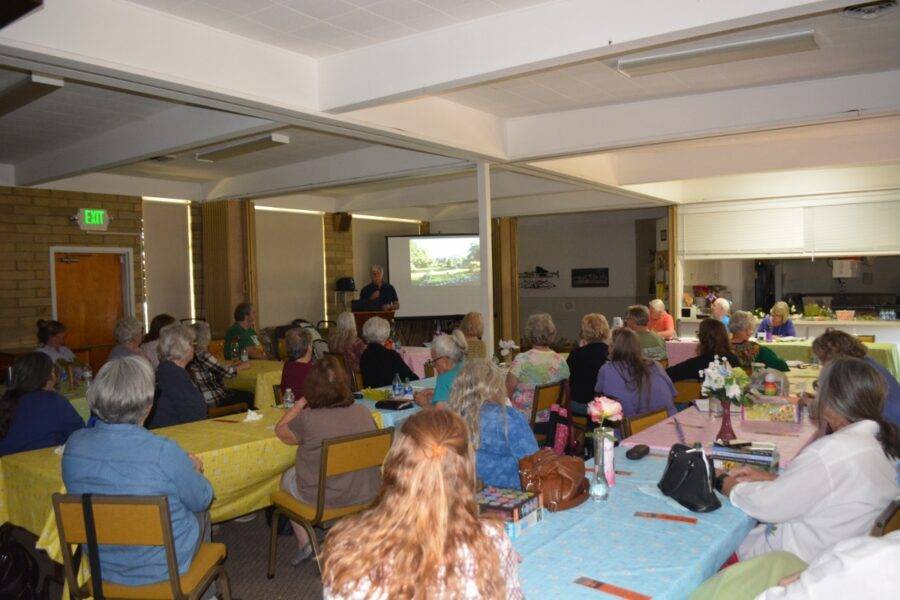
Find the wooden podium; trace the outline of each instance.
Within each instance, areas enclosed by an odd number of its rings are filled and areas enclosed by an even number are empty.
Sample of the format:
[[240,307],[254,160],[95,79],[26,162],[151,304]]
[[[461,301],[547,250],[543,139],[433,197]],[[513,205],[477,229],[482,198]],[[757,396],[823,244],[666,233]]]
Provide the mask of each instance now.
[[364,324],[371,318],[376,317],[380,317],[386,319],[389,323],[393,323],[395,311],[367,311],[363,312],[355,312],[353,313],[356,323],[358,335],[361,337]]

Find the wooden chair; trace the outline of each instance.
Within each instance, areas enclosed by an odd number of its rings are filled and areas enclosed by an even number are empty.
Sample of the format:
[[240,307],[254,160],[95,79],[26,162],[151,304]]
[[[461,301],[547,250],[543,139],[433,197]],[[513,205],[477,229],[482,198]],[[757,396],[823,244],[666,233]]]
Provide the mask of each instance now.
[[895,531],[900,530],[900,500],[895,499],[878,517],[873,528],[869,534],[875,537],[880,537],[886,535]]
[[[553,404],[561,404],[564,397],[564,387],[568,380],[564,380],[554,383],[535,386],[532,406],[529,424],[533,432],[536,426],[536,418],[541,412],[548,411]],[[539,446],[545,441],[546,435],[536,433],[535,436]]]
[[686,380],[674,382],[674,386],[677,393],[675,400],[675,404],[689,404],[698,399],[701,398],[701,382],[693,380]]
[[866,334],[864,335],[857,335],[858,340],[863,343],[876,343],[876,336],[873,334]]
[[247,412],[249,408],[246,403],[242,402],[223,406],[209,406],[207,409],[207,418],[218,418],[229,415]]
[[622,432],[623,438],[632,436],[652,426],[665,420],[668,416],[667,409],[660,409],[629,417],[624,418],[622,424]]
[[[157,583],[138,586],[127,586],[106,581],[102,582],[104,596],[109,599],[199,599],[214,580],[218,582],[220,592],[226,600],[231,600],[230,582],[222,564],[226,557],[226,545],[219,543],[202,543],[186,574],[179,576],[167,496],[98,496],[93,496],[93,511],[97,543],[102,545],[161,546],[165,548],[169,579]],[[90,579],[82,586],[78,585],[76,568],[71,545],[88,543],[81,495],[74,495],[55,493],[52,497],[67,583],[71,596],[78,600],[93,597],[92,583]]]
[[328,439],[323,441],[320,461],[318,491],[315,505],[302,503],[287,492],[279,490],[271,495],[271,500],[275,510],[272,515],[267,578],[272,579],[275,573],[279,515],[284,515],[305,529],[309,537],[320,572],[321,572],[320,552],[314,527],[367,509],[371,504],[354,505],[338,508],[325,508],[326,480],[331,477],[382,466],[393,439],[393,426],[360,434]]
[[272,386],[275,406],[281,406],[283,402],[281,391],[281,387],[279,383]]
[[359,391],[365,388],[365,386],[362,375],[360,371],[354,371],[352,374],[352,378],[353,384],[356,390]]
[[211,340],[208,347],[208,352],[220,360],[224,360],[224,353],[225,339],[219,339],[217,340]]
[[433,362],[429,360],[424,365],[424,374],[426,378],[430,378],[435,376],[435,371]]

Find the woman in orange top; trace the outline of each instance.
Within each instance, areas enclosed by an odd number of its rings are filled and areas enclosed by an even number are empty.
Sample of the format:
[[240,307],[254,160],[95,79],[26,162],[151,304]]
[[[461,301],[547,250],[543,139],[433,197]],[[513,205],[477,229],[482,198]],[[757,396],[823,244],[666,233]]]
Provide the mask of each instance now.
[[648,324],[649,330],[656,333],[666,340],[671,339],[675,337],[675,327],[673,318],[666,310],[663,301],[659,299],[654,299],[648,303],[650,315],[650,319]]

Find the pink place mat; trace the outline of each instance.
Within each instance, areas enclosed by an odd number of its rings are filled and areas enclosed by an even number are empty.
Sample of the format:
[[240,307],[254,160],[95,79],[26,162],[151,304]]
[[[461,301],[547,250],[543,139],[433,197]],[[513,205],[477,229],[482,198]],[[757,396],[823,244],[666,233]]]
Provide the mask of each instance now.
[[668,358],[668,365],[673,366],[691,358],[696,356],[697,341],[666,341],[666,347]]
[[[720,427],[721,419],[691,407],[641,432],[622,441],[621,445],[628,448],[641,444],[647,445],[653,453],[668,453],[672,445],[679,442],[674,419],[678,418],[684,432],[686,445],[691,445],[699,440],[706,448],[711,446]],[[806,419],[802,424],[742,422],[739,415],[732,411],[732,426],[738,438],[761,442],[773,443],[777,446],[782,467],[787,466],[790,462],[813,438],[816,432],[816,427]]]
[[421,378],[425,377],[424,367],[426,362],[431,359],[430,349],[425,347],[405,346],[400,349],[400,354],[404,361],[414,373]]

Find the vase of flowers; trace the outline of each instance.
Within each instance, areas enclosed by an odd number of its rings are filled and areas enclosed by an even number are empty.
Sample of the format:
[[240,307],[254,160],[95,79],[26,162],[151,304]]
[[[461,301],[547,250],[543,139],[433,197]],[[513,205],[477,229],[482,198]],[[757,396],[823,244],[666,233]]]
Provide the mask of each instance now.
[[731,404],[744,405],[753,405],[752,396],[747,392],[751,380],[741,368],[733,368],[724,357],[716,356],[706,369],[700,371],[700,375],[703,379],[701,390],[702,397],[718,399],[721,404],[723,410],[721,427],[715,439],[722,441],[730,441],[736,439],[731,422],[730,411]]
[[608,499],[609,489],[615,482],[614,448],[615,436],[612,428],[605,426],[607,421],[618,422],[622,420],[622,405],[616,401],[606,397],[598,397],[589,403],[587,408],[588,414],[592,421],[597,424],[592,433],[595,467],[590,489],[591,498],[595,501],[604,501]]

